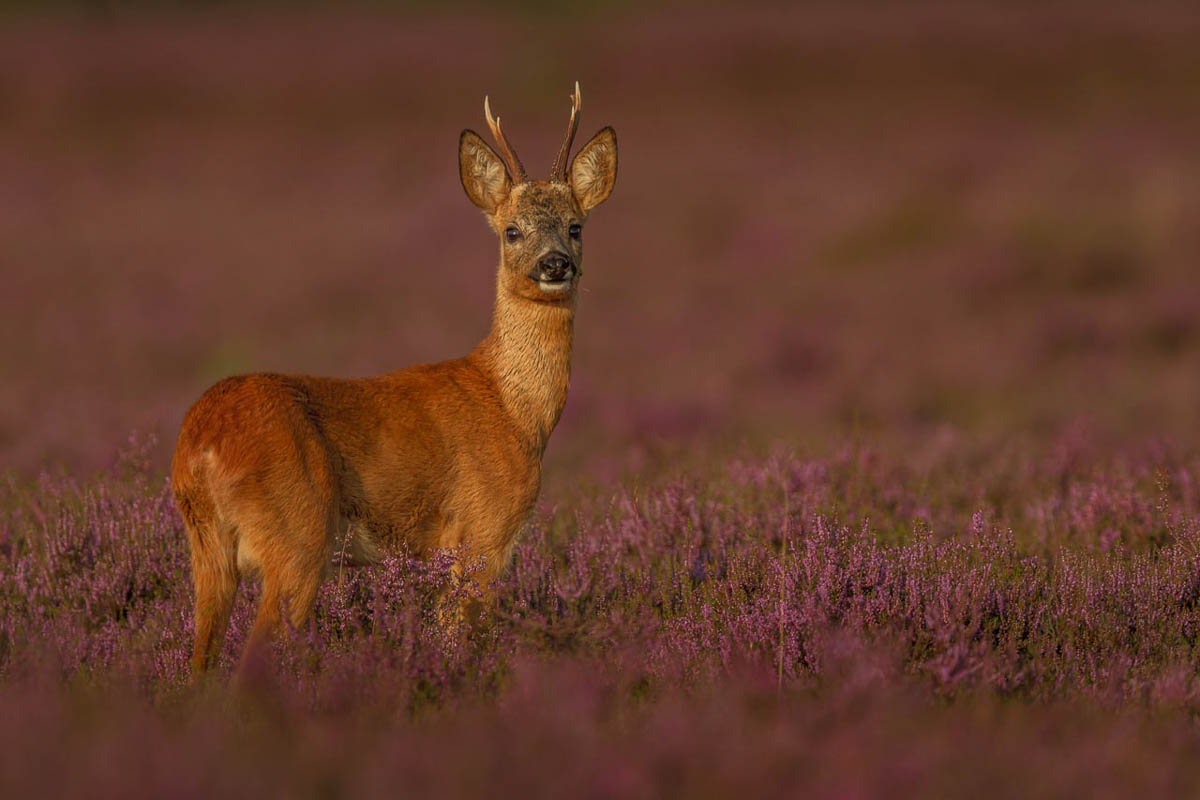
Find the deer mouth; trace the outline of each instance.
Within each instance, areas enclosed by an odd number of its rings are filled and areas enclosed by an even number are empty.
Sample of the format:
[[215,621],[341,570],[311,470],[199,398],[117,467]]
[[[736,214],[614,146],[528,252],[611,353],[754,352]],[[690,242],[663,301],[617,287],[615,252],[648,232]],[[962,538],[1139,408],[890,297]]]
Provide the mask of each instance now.
[[570,277],[557,280],[539,279],[537,283],[540,290],[547,293],[560,293],[568,291],[574,285],[574,277]]
[[561,294],[570,290],[581,273],[575,265],[569,263],[555,265],[540,264],[528,274],[528,278],[535,283],[542,292],[549,294]]

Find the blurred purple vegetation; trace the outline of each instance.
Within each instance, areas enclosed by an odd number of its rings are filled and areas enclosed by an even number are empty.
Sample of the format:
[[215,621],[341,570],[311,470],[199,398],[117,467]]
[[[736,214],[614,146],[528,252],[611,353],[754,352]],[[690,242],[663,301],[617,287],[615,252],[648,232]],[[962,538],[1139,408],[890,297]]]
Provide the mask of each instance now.
[[[48,478],[32,489],[10,488],[0,583],[0,690],[13,696],[0,736],[51,736],[68,724],[121,740],[151,725],[164,757],[230,759],[242,765],[224,777],[226,790],[248,794],[256,779],[304,797],[331,791],[374,796],[399,781],[467,794],[494,785],[552,796],[581,780],[594,797],[622,790],[648,796],[678,785],[717,795],[754,775],[755,786],[822,787],[835,794],[885,785],[900,773],[916,787],[971,786],[1027,757],[1015,731],[1024,726],[1072,763],[1132,729],[1179,728],[1173,751],[1200,743],[1190,721],[1200,708],[1195,648],[1200,627],[1200,462],[1158,442],[1128,447],[1115,459],[1077,430],[1035,452],[1011,444],[990,454],[986,483],[963,468],[979,455],[965,445],[891,456],[859,446],[812,458],[782,454],[732,463],[713,480],[682,476],[580,500],[570,511],[543,508],[518,546],[493,624],[475,629],[438,624],[437,588],[449,579],[449,558],[427,563],[400,558],[335,575],[323,588],[313,621],[278,647],[278,665],[256,701],[187,683],[191,603],[182,529],[166,489],[134,466],[87,484]],[[6,764],[4,779],[23,792],[76,789],[110,769],[98,760],[87,778]],[[840,747],[863,747],[863,736],[883,747],[847,773],[812,765],[850,758]],[[249,603],[238,604],[221,668],[226,672],[249,625]],[[1137,786],[1197,785],[1200,769],[1178,776],[1135,773]],[[1113,766],[1069,777],[1097,790],[1108,788]],[[298,766],[273,738],[282,733],[313,760]],[[982,759],[978,774],[955,765],[960,757]],[[1030,786],[1068,776],[1029,775]],[[428,758],[455,767],[420,766]]]
[[[0,53],[0,796],[521,796],[1126,797],[1200,794],[1200,423],[1199,142],[1200,14],[1186,3],[847,3],[687,11],[664,5],[496,12],[468,5],[437,13],[378,8],[140,13],[100,3],[92,15],[4,16]],[[253,586],[242,589],[216,679],[192,688],[185,670],[192,626],[187,544],[162,476],[183,411],[210,382],[235,372],[267,370],[358,376],[464,354],[487,330],[495,243],[457,184],[453,144],[489,92],[527,163],[546,169],[575,78],[586,94],[582,135],[610,123],[621,135],[621,173],[614,196],[589,225],[571,397],[548,451],[543,499],[499,588],[496,620],[478,629],[439,626],[440,603],[457,599],[447,557],[332,573],[310,625],[290,633],[250,691],[230,691],[227,678],[249,625]]]

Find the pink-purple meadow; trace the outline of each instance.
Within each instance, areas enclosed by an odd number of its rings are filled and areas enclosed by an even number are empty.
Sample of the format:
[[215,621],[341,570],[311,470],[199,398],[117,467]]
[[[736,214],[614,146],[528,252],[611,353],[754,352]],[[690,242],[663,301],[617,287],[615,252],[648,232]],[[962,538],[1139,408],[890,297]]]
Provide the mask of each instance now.
[[[836,796],[895,792],[977,791],[987,795],[1196,790],[1200,687],[1195,666],[1200,610],[1200,460],[1162,443],[1145,443],[1114,458],[1077,430],[1033,449],[1001,443],[985,454],[943,443],[899,458],[857,445],[817,459],[785,454],[727,465],[719,476],[616,489],[536,515],[502,584],[495,624],[470,630],[439,625],[437,604],[450,561],[390,560],[381,566],[337,575],[324,586],[312,624],[292,632],[257,694],[229,693],[222,680],[198,689],[187,687],[191,601],[180,524],[165,486],[138,471],[82,485],[55,478],[3,498],[10,513],[0,568],[0,637],[6,712],[0,730],[12,749],[52,749],[74,766],[58,771],[12,753],[0,772],[11,791],[63,793],[112,780],[112,791],[251,794],[262,785],[288,795],[384,796],[400,784],[440,794],[507,793],[654,796],[666,792],[719,796],[739,788],[781,796],[804,787]],[[228,669],[250,625],[250,604],[239,603],[221,667]]]
[[[1182,796],[1199,790],[1200,460],[1199,103],[1200,15],[1183,5],[1064,4],[1017,9],[924,2],[889,11],[867,6],[582,12],[241,11],[9,17],[0,28],[0,467],[0,796],[715,796]],[[584,88],[582,137],[612,123],[622,144],[617,191],[589,224],[571,396],[548,452],[542,502],[517,546],[493,624],[472,630],[437,623],[449,558],[333,573],[310,625],[291,632],[251,691],[230,691],[226,679],[250,621],[250,587],[243,589],[215,681],[188,686],[191,604],[186,543],[163,476],[180,418],[205,385],[229,373],[263,369],[357,376],[463,354],[485,333],[493,289],[494,241],[458,186],[454,156],[459,128],[481,128],[485,92],[532,170],[547,171],[574,79]]]

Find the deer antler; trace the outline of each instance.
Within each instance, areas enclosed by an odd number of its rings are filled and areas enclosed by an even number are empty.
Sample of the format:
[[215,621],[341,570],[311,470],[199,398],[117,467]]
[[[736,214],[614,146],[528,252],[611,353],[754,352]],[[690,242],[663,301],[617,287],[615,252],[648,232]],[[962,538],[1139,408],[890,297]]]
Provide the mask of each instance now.
[[520,160],[504,135],[499,117],[493,118],[490,109],[488,98],[486,95],[484,106],[486,120],[492,134],[498,145],[511,177],[514,183],[524,182],[527,178],[527,174]]
[[572,106],[566,137],[553,164],[551,175],[551,180],[565,183],[567,179],[566,175],[569,153],[573,140],[578,128],[581,105],[581,95],[578,81],[575,81],[575,93],[571,96]]

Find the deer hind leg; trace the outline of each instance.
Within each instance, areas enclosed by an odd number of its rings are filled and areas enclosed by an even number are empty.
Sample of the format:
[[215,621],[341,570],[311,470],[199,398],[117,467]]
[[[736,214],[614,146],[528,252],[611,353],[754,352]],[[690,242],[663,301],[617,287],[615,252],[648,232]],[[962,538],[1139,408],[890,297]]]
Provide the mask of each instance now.
[[262,591],[255,620],[242,656],[239,671],[245,671],[249,663],[262,657],[266,648],[280,631],[285,613],[291,626],[298,629],[308,619],[330,560],[337,517],[327,499],[310,496],[303,501],[296,502],[285,515],[278,515],[269,528],[260,524],[256,528],[257,537],[240,545],[239,557],[254,565],[262,580]]
[[[193,674],[198,676],[211,667],[223,645],[239,583],[234,548],[223,546],[213,552],[198,553],[193,549],[192,561],[195,603],[195,644],[192,662]],[[226,531],[222,538],[232,538]]]
[[198,677],[210,668],[223,643],[239,582],[233,528],[219,520],[210,496],[203,486],[187,483],[175,487],[177,498],[183,517],[190,548],[195,606],[195,635],[192,662],[193,677]]
[[285,613],[292,628],[301,627],[311,613],[323,576],[321,565],[301,564],[291,564],[273,571],[264,571],[258,611],[243,654],[243,663],[259,656],[266,647],[280,631]]

